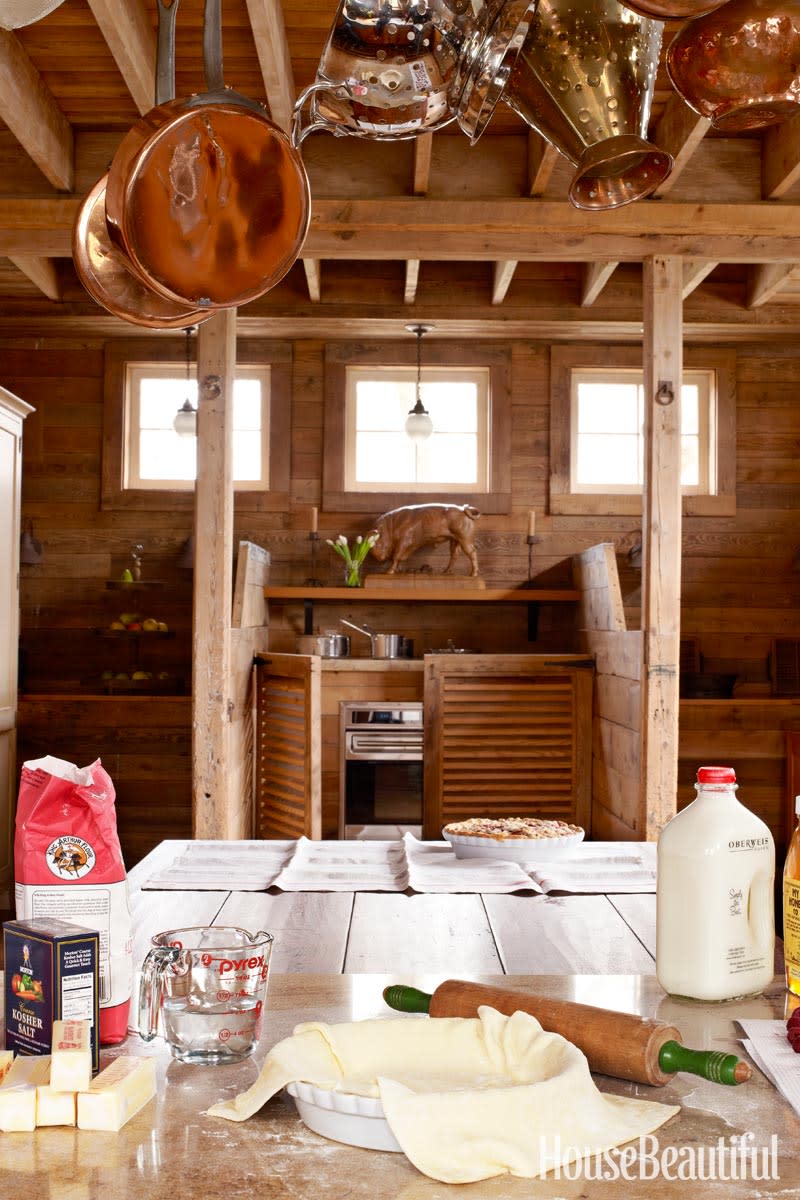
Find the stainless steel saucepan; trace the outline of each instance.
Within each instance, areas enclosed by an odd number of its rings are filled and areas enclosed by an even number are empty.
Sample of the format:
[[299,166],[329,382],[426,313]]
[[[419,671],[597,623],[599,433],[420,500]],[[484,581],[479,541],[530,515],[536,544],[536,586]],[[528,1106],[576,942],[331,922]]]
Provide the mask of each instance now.
[[413,657],[413,639],[394,633],[390,634],[378,633],[369,626],[365,625],[357,625],[343,618],[341,623],[369,637],[371,641],[371,656],[375,659],[385,659],[408,658]]
[[313,635],[303,635],[297,638],[297,652],[304,654],[315,654],[325,658],[341,658],[348,657],[350,653],[350,636],[334,633],[326,633]]

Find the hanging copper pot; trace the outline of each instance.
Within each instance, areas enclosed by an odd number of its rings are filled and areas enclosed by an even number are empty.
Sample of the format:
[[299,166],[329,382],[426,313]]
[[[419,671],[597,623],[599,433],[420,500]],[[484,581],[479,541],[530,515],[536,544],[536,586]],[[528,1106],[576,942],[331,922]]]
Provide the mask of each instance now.
[[264,294],[286,274],[298,257],[310,220],[310,190],[302,160],[285,133],[270,120],[265,107],[223,85],[220,0],[206,0],[203,45],[207,92],[157,106],[132,128],[118,149],[110,169],[105,211],[113,237],[123,246],[134,267],[156,291],[177,304],[199,309],[239,306]]
[[711,121],[715,129],[729,133],[758,129],[787,119],[798,111],[800,104],[800,0],[733,0],[713,12],[686,23],[679,31],[668,48],[666,64],[673,86],[691,108]]
[[[447,97],[459,71],[461,48],[472,30],[480,26],[488,9],[481,0],[392,0],[341,0],[320,60],[315,82],[301,93],[294,108],[293,142],[298,146],[310,132],[322,131],[377,140],[403,140],[440,129],[452,122],[455,115]],[[304,108],[308,103],[311,121],[305,125]]]
[[[124,250],[112,242],[106,220],[105,204],[108,176],[104,175],[93,187],[83,201],[73,231],[73,261],[80,280],[93,299],[112,314],[133,324],[151,328],[183,328],[196,324],[212,313],[188,309],[185,305],[174,303],[153,290],[135,271]],[[173,53],[175,22],[179,0],[158,0],[159,10],[156,101],[170,99],[174,94],[174,57]]]
[[703,15],[721,6],[727,0],[625,0],[625,6],[640,15],[664,20],[689,19]]
[[73,231],[73,261],[80,281],[94,300],[115,316],[136,325],[157,329],[184,328],[195,325],[211,316],[214,310],[193,310],[167,299],[148,286],[134,270],[127,256],[110,238],[105,213],[107,175],[103,175],[89,192],[82,203]]
[[638,15],[616,0],[585,0],[578,6],[571,0],[541,0],[502,93],[502,100],[577,166],[568,195],[575,207],[591,210],[612,209],[650,195],[669,174],[673,161],[670,155],[646,140],[664,23]]

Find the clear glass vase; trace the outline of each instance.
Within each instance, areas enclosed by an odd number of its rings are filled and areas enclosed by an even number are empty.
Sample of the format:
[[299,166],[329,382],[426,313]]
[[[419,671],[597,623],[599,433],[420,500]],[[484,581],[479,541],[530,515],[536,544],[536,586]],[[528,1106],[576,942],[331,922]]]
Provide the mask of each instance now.
[[359,587],[363,586],[363,579],[362,572],[363,564],[354,562],[345,566],[344,577],[344,585],[347,587]]

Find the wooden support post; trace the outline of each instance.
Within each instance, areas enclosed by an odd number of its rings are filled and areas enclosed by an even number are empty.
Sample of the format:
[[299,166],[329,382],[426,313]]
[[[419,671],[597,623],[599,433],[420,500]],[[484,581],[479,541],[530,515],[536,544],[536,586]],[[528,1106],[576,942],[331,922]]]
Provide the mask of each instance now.
[[236,310],[227,308],[200,325],[198,337],[198,378],[199,386],[196,490],[195,495],[195,542],[193,632],[192,752],[193,756],[193,837],[219,839],[248,836],[237,828],[228,793],[230,725],[231,629],[233,536],[232,402],[236,355]]
[[681,579],[681,447],[682,307],[683,265],[680,257],[652,257],[644,260],[644,392],[645,473],[643,501],[641,732],[639,827],[646,839],[653,840],[676,811],[678,744],[679,656]]

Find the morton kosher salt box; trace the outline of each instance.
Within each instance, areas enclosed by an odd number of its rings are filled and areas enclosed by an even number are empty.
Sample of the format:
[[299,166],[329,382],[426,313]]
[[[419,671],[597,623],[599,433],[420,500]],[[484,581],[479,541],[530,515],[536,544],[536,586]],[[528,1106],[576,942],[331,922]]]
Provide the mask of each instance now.
[[99,948],[99,932],[51,917],[40,917],[27,920],[14,920],[3,923],[5,978],[5,1047],[20,1054],[37,1055],[51,1053],[53,1020],[89,1020],[91,1025],[92,1062],[94,1072],[99,1068],[98,1028],[99,1024],[98,968]]

